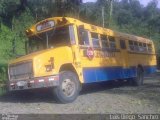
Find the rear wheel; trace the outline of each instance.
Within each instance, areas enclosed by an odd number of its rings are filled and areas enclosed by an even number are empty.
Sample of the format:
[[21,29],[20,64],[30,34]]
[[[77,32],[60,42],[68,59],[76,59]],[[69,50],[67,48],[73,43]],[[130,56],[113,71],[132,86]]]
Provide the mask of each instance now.
[[137,70],[137,75],[135,79],[134,78],[134,83],[136,86],[140,86],[143,85],[144,76],[144,72],[142,68],[140,67],[138,67]]
[[56,98],[57,101],[61,103],[68,103],[72,102],[78,97],[80,90],[80,83],[77,76],[74,72],[68,71],[64,71],[60,73],[59,78],[59,86],[55,87],[54,90],[54,94]]

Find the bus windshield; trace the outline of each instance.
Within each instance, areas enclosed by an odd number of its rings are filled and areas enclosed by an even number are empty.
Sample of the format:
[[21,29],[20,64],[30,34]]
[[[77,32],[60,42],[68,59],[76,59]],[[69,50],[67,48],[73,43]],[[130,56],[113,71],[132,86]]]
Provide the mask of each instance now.
[[64,26],[66,27],[62,26],[64,27],[57,28],[43,33],[32,36],[29,39],[29,43],[28,52],[30,53],[46,49],[51,48],[57,47],[58,46],[62,46],[69,45],[70,41],[69,30],[69,26]]

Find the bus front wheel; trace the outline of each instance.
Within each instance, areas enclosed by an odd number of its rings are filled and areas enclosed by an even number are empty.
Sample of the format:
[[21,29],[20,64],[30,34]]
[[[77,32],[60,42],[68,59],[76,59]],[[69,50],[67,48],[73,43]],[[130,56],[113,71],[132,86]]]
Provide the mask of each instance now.
[[60,73],[59,78],[59,86],[55,87],[54,90],[54,94],[57,101],[58,102],[66,104],[64,103],[70,103],[74,101],[78,96],[80,91],[80,83],[77,76],[74,72],[68,71],[64,71]]

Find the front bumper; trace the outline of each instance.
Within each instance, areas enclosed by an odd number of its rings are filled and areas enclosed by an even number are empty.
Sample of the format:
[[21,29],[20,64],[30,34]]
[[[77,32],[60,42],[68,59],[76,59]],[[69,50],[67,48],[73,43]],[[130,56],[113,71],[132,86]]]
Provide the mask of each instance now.
[[8,87],[9,85],[9,91],[25,90],[40,88],[48,88],[56,86],[60,85],[59,84],[59,76],[57,75],[53,76],[43,77],[35,78],[27,80],[13,81],[14,82],[10,81]]

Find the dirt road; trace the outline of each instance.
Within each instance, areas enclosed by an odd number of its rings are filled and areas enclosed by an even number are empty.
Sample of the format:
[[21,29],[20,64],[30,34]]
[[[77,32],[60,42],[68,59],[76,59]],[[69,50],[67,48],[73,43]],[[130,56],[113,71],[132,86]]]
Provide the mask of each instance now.
[[16,114],[20,113],[21,114],[26,113],[24,114],[37,113],[124,113],[128,114],[137,113],[147,113],[145,114],[151,113],[153,114],[160,113],[160,73],[158,73],[145,78],[144,86],[140,87],[137,87],[131,86],[127,83],[122,82],[118,82],[110,83],[110,82],[99,84],[87,85],[83,87],[83,90],[78,98],[75,102],[68,104],[57,104],[51,94],[48,92],[41,91],[40,93],[22,93],[18,95],[9,94],[4,96],[0,97],[0,113],[12,113]]

